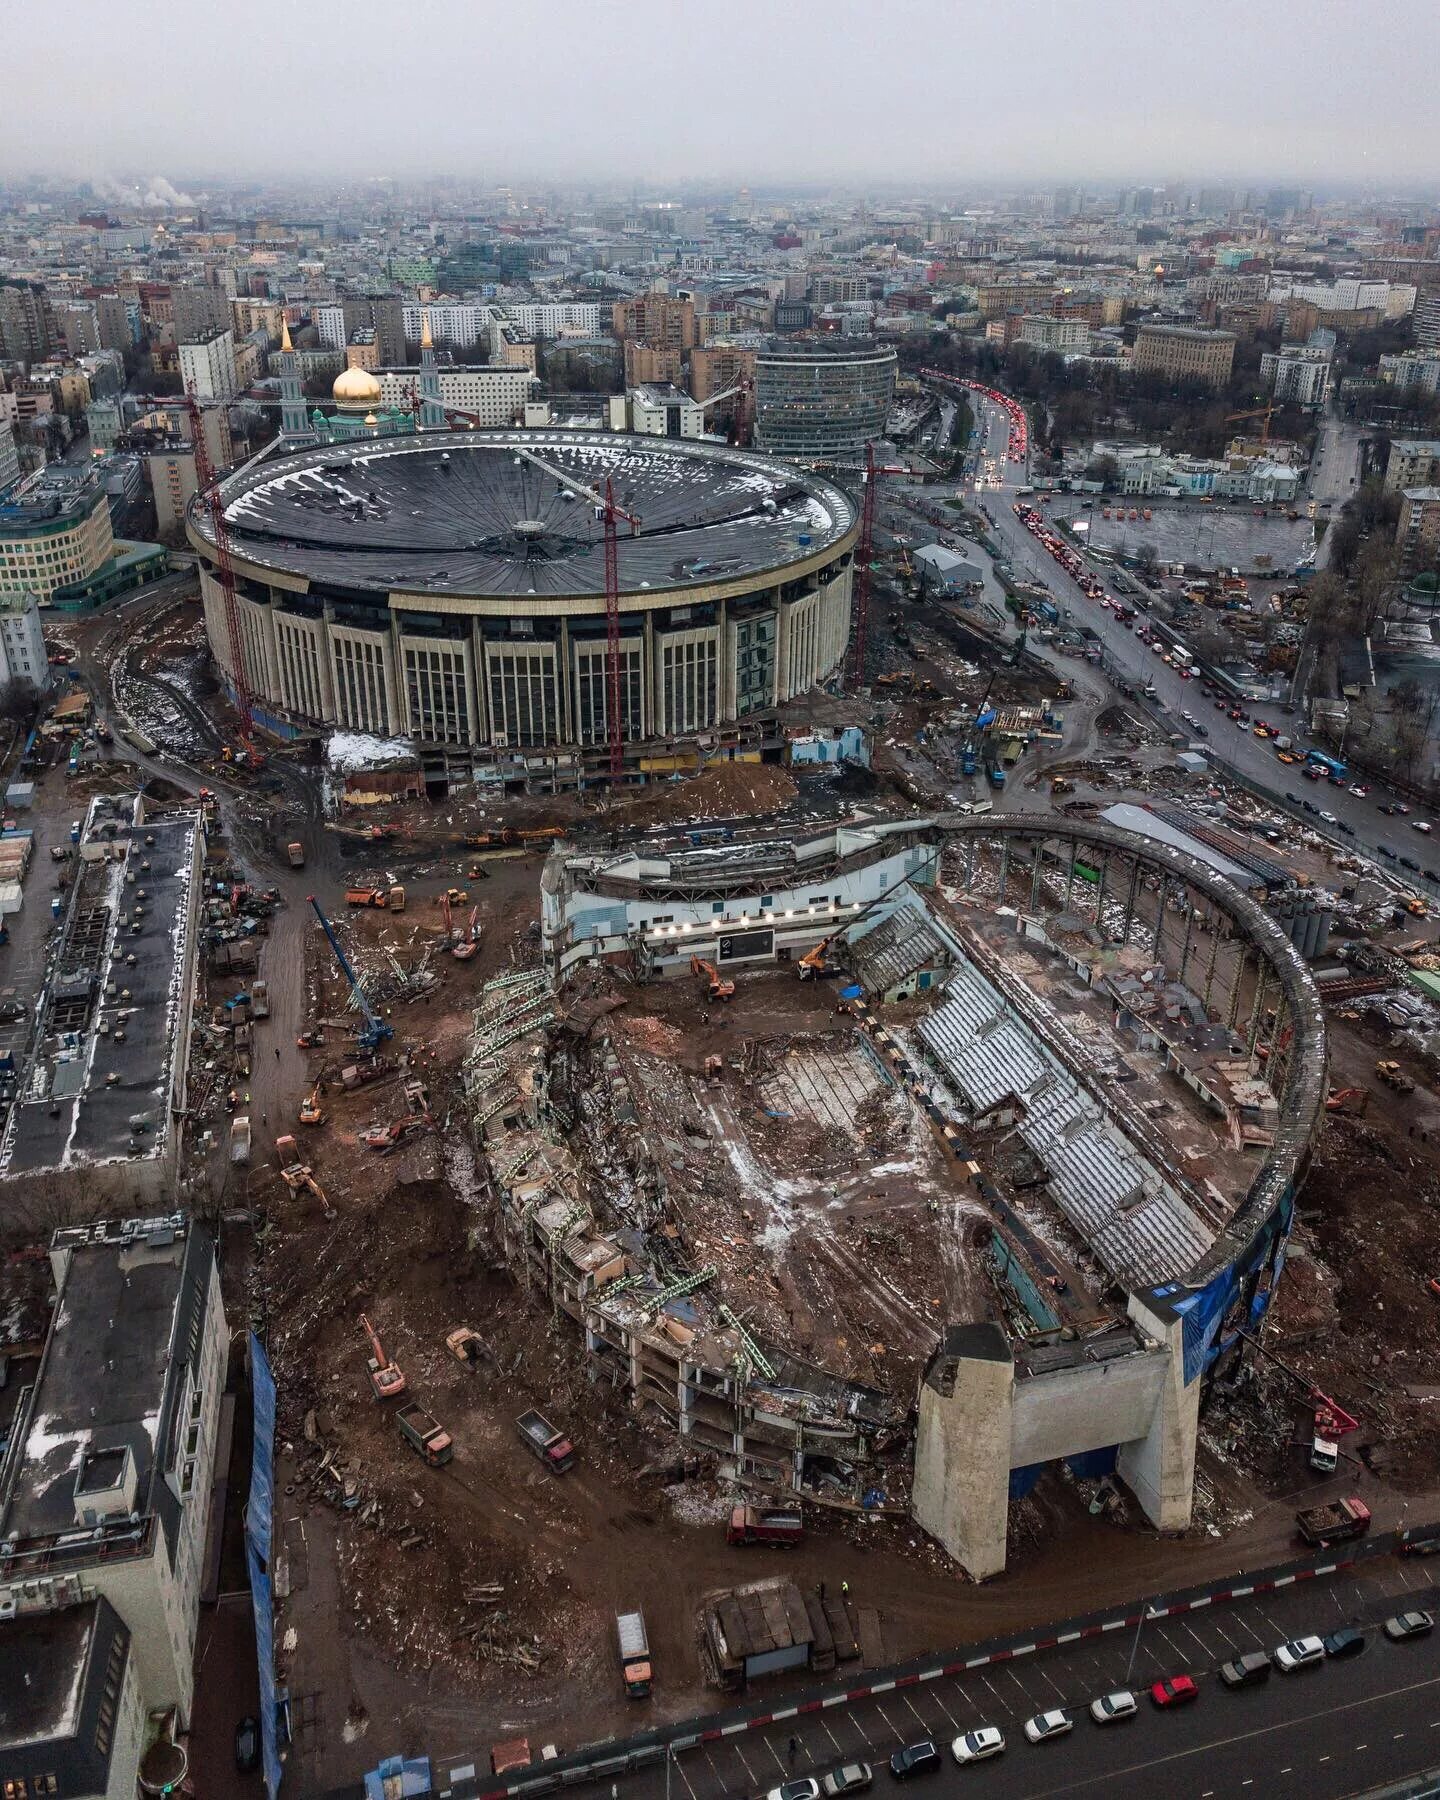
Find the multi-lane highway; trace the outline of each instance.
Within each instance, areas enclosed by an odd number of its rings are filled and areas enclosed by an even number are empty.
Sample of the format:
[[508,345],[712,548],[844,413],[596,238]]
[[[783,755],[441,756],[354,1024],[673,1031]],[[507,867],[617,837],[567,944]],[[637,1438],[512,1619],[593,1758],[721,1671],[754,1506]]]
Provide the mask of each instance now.
[[[1364,799],[1327,782],[1311,783],[1301,778],[1299,767],[1280,764],[1272,743],[1254,738],[1250,727],[1234,723],[1202,693],[1199,681],[1184,679],[1143,644],[1108,609],[1089,597],[1028,531],[1013,510],[1017,488],[1029,486],[1027,468],[1004,459],[1010,426],[1002,408],[971,394],[981,440],[977,462],[979,486],[973,498],[988,514],[991,535],[1017,570],[1045,583],[1060,605],[1070,607],[1071,623],[1087,625],[1099,638],[1108,661],[1138,687],[1153,682],[1159,704],[1178,721],[1187,710],[1206,727],[1206,753],[1272,794],[1278,804],[1320,831],[1326,824],[1302,809],[1305,799],[1350,827],[1354,837],[1328,827],[1336,842],[1375,855],[1382,845],[1419,863],[1422,872],[1403,872],[1420,893],[1440,894],[1440,883],[1422,873],[1427,868],[1440,873],[1440,827],[1429,837],[1414,830],[1410,817],[1385,817],[1378,807],[1390,797],[1378,786]],[[1325,433],[1324,478],[1337,493],[1351,491],[1351,471],[1359,471],[1360,439],[1354,429],[1338,421]],[[1244,706],[1251,718],[1268,720],[1303,744],[1307,739],[1303,718],[1263,702]],[[1054,657],[1057,672],[1067,673],[1067,659]],[[1032,643],[1031,647],[1044,656],[1044,646]]]

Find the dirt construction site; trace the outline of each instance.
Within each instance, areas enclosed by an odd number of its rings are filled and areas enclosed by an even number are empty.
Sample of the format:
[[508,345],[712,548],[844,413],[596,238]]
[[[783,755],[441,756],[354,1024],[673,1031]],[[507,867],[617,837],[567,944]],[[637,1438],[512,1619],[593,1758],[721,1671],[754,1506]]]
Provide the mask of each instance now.
[[[1437,1184],[1425,1133],[1440,1126],[1433,1089],[1328,1122],[1264,1341],[1279,1362],[1256,1357],[1203,1418],[1196,1524],[1178,1540],[1152,1531],[1134,1510],[1095,1516],[1091,1488],[1055,1468],[1012,1511],[1006,1576],[979,1588],[908,1519],[900,1464],[921,1370],[946,1319],[994,1310],[980,1218],[916,1110],[883,1076],[831,983],[800,984],[791,969],[741,975],[732,1001],[712,1002],[702,981],[628,983],[591,971],[525,1017],[572,1071],[570,1151],[621,1210],[647,1192],[620,1140],[640,1142],[671,1198],[677,1263],[703,1268],[747,1333],[858,1395],[876,1429],[866,1506],[844,1505],[816,1457],[803,1543],[788,1549],[731,1549],[723,1526],[743,1487],[701,1432],[681,1441],[663,1404],[606,1379],[551,1293],[524,1276],[466,1114],[493,998],[537,970],[538,853],[505,851],[443,911],[439,881],[466,879],[460,863],[406,877],[405,909],[335,905],[337,933],[378,1012],[394,1031],[361,1081],[346,981],[314,919],[304,921],[301,1026],[325,1042],[284,1056],[285,1133],[312,1179],[290,1191],[263,1136],[245,1187],[256,1238],[248,1298],[278,1377],[281,1495],[275,1580],[279,1674],[297,1700],[292,1757],[309,1789],[351,1779],[383,1753],[438,1744],[476,1750],[516,1732],[563,1749],[717,1704],[698,1622],[707,1599],[744,1581],[780,1573],[811,1595],[826,1589],[837,1642],[856,1668],[1060,1615],[1288,1551],[1295,1507],[1316,1490],[1305,1460],[1308,1382],[1332,1394],[1360,1418],[1336,1491],[1360,1491],[1383,1518],[1440,1485],[1431,1410],[1440,1391],[1433,1327]],[[396,1428],[397,1400],[373,1397],[364,1316],[406,1392],[454,1440],[453,1460],[430,1468]],[[652,1699],[627,1703],[615,1669],[615,1613],[643,1610],[656,1674]],[[527,1450],[514,1421],[536,1408],[575,1444],[575,1466],[557,1476]],[[1334,1047],[1336,1084],[1377,1052],[1347,1024]],[[405,871],[370,854],[348,864],[362,891]],[[914,1000],[884,1007],[885,1023],[903,1042],[923,1008]],[[309,1094],[324,1122],[302,1126],[295,1108]],[[463,1360],[445,1342],[462,1326],[474,1334]],[[615,1106],[634,1117],[617,1137]]]

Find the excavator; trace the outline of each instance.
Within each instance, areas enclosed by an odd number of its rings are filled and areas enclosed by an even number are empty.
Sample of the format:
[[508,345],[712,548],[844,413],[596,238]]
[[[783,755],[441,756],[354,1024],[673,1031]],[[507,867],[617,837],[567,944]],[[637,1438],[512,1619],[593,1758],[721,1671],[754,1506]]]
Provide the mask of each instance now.
[[691,973],[709,981],[709,1000],[728,1002],[735,994],[735,984],[733,980],[722,976],[712,963],[692,953],[690,960]]
[[801,980],[818,979],[831,973],[827,958],[832,946],[885,900],[895,900],[898,889],[888,891],[848,917],[801,958],[797,965],[797,974]]
[[453,943],[451,954],[455,960],[469,960],[476,954],[479,944],[477,923],[478,905],[472,908],[467,925],[459,939]]
[[288,1134],[276,1139],[276,1152],[280,1176],[293,1196],[307,1190],[318,1200],[324,1218],[329,1222],[337,1216],[322,1187],[315,1179],[311,1167],[300,1160],[297,1143],[293,1135]]
[[325,1115],[320,1103],[320,1097],[323,1091],[323,1081],[318,1080],[310,1092],[302,1099],[299,1109],[299,1124],[307,1126],[318,1126],[324,1123]]
[[387,1357],[380,1339],[368,1317],[362,1313],[359,1322],[368,1340],[371,1354],[367,1360],[367,1371],[374,1397],[379,1403],[402,1396],[407,1390],[406,1378],[396,1362]]
[[1370,1096],[1370,1089],[1356,1086],[1330,1092],[1325,1102],[1327,1113],[1366,1117]]
[[414,1132],[424,1129],[439,1129],[439,1125],[429,1107],[427,1094],[422,1082],[413,1081],[406,1084],[405,1093],[407,1111],[386,1123],[370,1127],[358,1134],[358,1142],[364,1147],[386,1155]]

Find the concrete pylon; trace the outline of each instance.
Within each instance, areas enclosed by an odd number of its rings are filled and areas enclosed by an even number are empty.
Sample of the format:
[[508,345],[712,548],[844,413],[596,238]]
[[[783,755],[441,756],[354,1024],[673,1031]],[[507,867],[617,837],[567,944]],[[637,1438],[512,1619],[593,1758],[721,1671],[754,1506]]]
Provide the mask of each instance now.
[[1161,1530],[1183,1530],[1191,1523],[1201,1381],[1185,1382],[1182,1318],[1153,1310],[1133,1293],[1128,1302],[1128,1314],[1138,1327],[1168,1350],[1168,1367],[1148,1434],[1120,1446],[1116,1470],[1132,1491],[1151,1522]]
[[950,1325],[920,1384],[912,1501],[913,1516],[975,1580],[982,1580],[1004,1571],[1006,1556],[1014,1383],[1013,1357],[1006,1332],[995,1322]]

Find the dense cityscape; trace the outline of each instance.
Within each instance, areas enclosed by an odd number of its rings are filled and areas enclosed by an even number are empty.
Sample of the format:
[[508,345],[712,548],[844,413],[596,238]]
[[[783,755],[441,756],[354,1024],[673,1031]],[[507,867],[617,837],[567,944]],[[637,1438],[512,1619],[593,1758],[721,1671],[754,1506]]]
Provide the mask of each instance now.
[[[1440,1793],[1437,1605],[1440,1018],[1440,198],[1428,185],[1349,155],[1195,147],[1195,167],[1276,166],[1275,177],[1068,174],[1043,133],[954,175],[950,151],[857,174],[869,137],[828,158],[797,117],[788,177],[770,139],[716,157],[667,110],[651,147],[506,156],[435,117],[421,175],[359,103],[362,49],[345,79],[294,94],[340,133],[333,157],[284,158],[238,113],[232,162],[104,106],[71,145],[0,140],[0,1800],[258,1796],[830,1800],[908,1780],[1009,1795]],[[1180,167],[1171,126],[1147,166]]]

